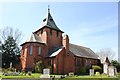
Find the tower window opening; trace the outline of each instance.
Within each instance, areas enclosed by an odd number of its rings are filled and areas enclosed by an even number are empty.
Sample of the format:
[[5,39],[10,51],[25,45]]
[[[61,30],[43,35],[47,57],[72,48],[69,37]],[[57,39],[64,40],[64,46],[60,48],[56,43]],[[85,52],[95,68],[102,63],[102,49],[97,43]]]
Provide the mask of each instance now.
[[43,28],[41,31],[41,35],[43,32]]
[[57,37],[59,37],[59,33],[60,32],[56,31],[57,33]]
[[50,19],[50,21],[53,21],[53,19]]
[[52,29],[50,29],[50,35],[52,35]]

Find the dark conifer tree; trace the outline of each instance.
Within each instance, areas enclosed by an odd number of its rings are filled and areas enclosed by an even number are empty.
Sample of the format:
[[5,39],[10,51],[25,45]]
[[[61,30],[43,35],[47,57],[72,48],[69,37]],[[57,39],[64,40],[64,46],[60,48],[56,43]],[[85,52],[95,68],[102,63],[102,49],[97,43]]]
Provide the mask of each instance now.
[[19,58],[17,57],[20,53],[20,50],[17,44],[15,39],[11,36],[8,36],[7,38],[2,45],[2,50],[1,48],[2,56],[2,67],[5,68],[9,68],[10,66],[11,61],[12,63],[13,68],[18,62],[19,64]]

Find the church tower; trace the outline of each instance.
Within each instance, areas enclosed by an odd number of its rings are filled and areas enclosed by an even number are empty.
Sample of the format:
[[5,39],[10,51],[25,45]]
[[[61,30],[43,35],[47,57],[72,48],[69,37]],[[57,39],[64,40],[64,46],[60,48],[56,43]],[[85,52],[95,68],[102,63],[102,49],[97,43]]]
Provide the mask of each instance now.
[[[62,53],[64,52],[63,49],[64,51],[63,46],[63,39],[62,35],[63,31],[60,30],[57,26],[50,13],[50,9],[48,8],[47,16],[42,20],[42,22],[41,29],[40,27],[37,31],[33,32],[26,42],[25,41],[22,45],[21,43],[22,48],[21,57],[20,56],[21,60],[21,66],[23,70],[33,70],[37,61],[42,60],[42,61],[45,66],[48,65],[49,59],[47,61],[47,58],[52,58],[50,57],[55,55],[51,55],[55,52],[58,51],[57,53],[59,54],[60,52]],[[66,48],[68,48],[68,43],[67,45],[66,40],[68,41],[68,39],[66,39],[64,41]]]
[[60,46],[62,46],[62,35],[63,31],[60,30],[57,26],[50,13],[50,10],[48,6],[48,9],[47,16],[43,19],[42,24],[40,29],[34,32],[35,33],[40,36],[47,46],[48,50],[48,54],[53,48]]

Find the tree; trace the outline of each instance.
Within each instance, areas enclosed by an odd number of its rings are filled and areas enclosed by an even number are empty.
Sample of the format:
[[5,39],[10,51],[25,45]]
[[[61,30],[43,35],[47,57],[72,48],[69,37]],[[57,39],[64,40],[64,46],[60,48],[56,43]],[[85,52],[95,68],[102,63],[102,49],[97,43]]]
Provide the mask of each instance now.
[[98,55],[102,62],[105,62],[103,60],[107,57],[108,57],[110,61],[115,59],[115,52],[110,48],[107,48],[103,49],[99,49],[101,50],[97,52]]
[[112,59],[111,64],[116,67],[118,72],[120,71],[120,64],[117,60],[113,60]]
[[21,40],[22,32],[18,29],[14,29],[11,27],[5,27],[7,28],[2,28],[0,31],[0,39],[3,43],[8,37],[8,36],[12,36],[18,45]]
[[18,62],[19,64],[20,59],[19,61],[20,49],[19,45],[18,45],[21,39],[21,36],[22,34],[18,29],[14,30],[14,29],[10,27],[5,27],[7,28],[0,29],[0,38],[1,42],[2,46],[1,44],[2,49],[0,51],[2,54],[2,67],[7,68],[10,66],[10,62],[12,62],[12,66],[15,66]]
[[14,40],[12,36],[8,36],[7,41],[6,39],[2,45],[2,51],[1,49],[2,53],[2,67],[7,68],[9,68],[11,61],[12,63],[13,66],[17,64],[18,63],[18,59],[17,55],[21,54],[20,53],[20,50],[16,42],[16,40]]

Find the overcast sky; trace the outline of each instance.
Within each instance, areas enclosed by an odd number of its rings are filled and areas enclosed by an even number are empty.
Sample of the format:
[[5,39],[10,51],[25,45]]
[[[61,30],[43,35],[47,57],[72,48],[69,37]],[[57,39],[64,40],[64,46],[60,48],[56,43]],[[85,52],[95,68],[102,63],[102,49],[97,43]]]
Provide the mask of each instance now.
[[10,3],[1,3],[0,9],[0,28],[6,27],[9,26],[15,28],[13,29],[18,28],[23,34],[23,38],[21,42],[21,43],[27,40],[31,33],[40,28],[42,26],[40,26],[43,19],[46,16],[47,12],[47,8],[49,4],[50,6],[50,10],[51,14],[57,25],[61,30],[65,32],[65,34],[68,34],[70,39],[70,43],[71,43],[87,47],[91,48],[94,52],[96,52],[104,48],[111,48],[115,53],[116,58],[117,60],[118,48],[118,3],[116,2],[81,2],[73,3],[69,2],[55,3],[41,3],[37,2],[25,3],[26,2],[18,3],[12,3],[8,2]]

